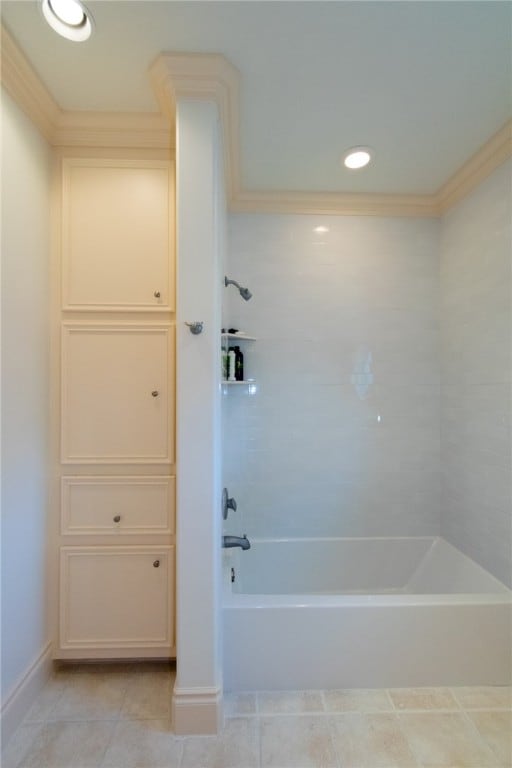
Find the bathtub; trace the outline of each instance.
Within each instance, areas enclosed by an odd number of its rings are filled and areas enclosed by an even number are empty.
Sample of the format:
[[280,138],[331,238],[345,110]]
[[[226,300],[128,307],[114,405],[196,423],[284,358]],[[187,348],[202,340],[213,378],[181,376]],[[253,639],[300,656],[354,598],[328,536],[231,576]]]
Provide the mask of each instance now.
[[511,592],[502,583],[440,537],[401,538],[252,540],[249,551],[229,550],[224,553],[224,686],[228,691],[471,685],[509,685],[511,681]]

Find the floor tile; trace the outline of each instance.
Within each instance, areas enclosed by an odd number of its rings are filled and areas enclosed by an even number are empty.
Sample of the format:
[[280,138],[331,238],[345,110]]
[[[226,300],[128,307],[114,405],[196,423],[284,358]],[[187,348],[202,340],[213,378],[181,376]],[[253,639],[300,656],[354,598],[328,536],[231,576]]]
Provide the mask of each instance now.
[[413,768],[418,765],[402,731],[397,716],[393,714],[372,714],[348,713],[330,717],[334,746],[343,768]]
[[35,740],[41,733],[44,727],[44,723],[28,723],[20,726],[11,737],[6,747],[2,751],[0,765],[4,768],[17,768],[29,752]]
[[53,676],[48,680],[40,694],[36,698],[25,718],[25,722],[44,722],[48,717],[50,713],[56,705],[69,683],[69,675],[56,675]]
[[256,698],[256,693],[249,692],[247,693],[229,693],[224,695],[224,713],[226,718],[229,718],[244,715],[251,715],[256,714],[257,709]]
[[432,710],[439,709],[458,710],[459,706],[448,688],[407,688],[405,689],[390,689],[388,692],[395,708],[401,710]]
[[329,711],[334,712],[343,712],[354,711],[367,712],[390,711],[394,709],[386,690],[382,689],[341,689],[339,690],[328,690],[324,691],[325,708]]
[[463,713],[433,713],[405,713],[398,715],[403,731],[418,762],[426,768],[497,768],[499,761],[468,721]]
[[132,677],[128,682],[120,716],[124,719],[169,719],[171,715],[171,700],[174,681],[166,668],[159,670],[144,671]]
[[69,677],[68,683],[62,695],[48,714],[48,720],[91,720],[114,719],[118,718],[121,710],[127,688],[132,676],[125,672],[104,672],[88,670]]
[[170,720],[144,720],[142,721],[119,721],[115,726],[115,730],[109,747],[100,768],[178,768],[180,761],[184,742],[172,735]]
[[55,722],[45,724],[40,734],[34,741],[31,748],[18,768],[99,768],[113,734],[114,724],[110,722]]
[[320,691],[268,691],[268,692],[258,692],[258,710],[261,715],[272,714],[289,714],[293,713],[322,712],[324,708],[321,693]]
[[263,717],[260,721],[261,755],[261,768],[339,768],[331,737],[328,718],[324,716],[297,716],[283,716]]
[[508,686],[481,686],[477,687],[466,687],[452,688],[452,692],[459,703],[464,709],[490,709],[497,708],[508,709],[512,708],[512,688]]
[[226,721],[225,727],[221,735],[209,737],[188,737],[184,738],[183,756],[180,768],[259,768],[259,753],[258,722],[256,718],[233,718]]
[[504,711],[492,711],[490,712],[480,711],[467,712],[469,717],[486,743],[498,757],[502,764],[508,768],[512,765],[512,713]]

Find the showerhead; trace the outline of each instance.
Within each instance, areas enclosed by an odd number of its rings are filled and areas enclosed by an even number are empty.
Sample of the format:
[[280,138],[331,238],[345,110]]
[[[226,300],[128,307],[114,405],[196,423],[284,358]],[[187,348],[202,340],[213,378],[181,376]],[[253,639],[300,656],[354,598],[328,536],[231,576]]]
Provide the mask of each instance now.
[[239,290],[240,294],[244,300],[248,301],[252,296],[252,293],[248,290],[250,289],[246,288],[240,287]]
[[235,285],[237,287],[242,298],[247,301],[252,297],[252,293],[247,289],[249,288],[241,287],[237,281],[232,280],[225,276],[224,282],[226,287],[231,284]]

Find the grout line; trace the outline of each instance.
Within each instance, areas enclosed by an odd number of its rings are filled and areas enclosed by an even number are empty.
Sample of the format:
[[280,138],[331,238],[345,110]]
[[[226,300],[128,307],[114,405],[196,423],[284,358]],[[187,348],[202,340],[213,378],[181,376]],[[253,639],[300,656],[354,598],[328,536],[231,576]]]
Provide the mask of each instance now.
[[[255,724],[256,729],[257,749],[258,764],[258,768],[262,768],[263,764],[262,743],[262,736],[261,721],[258,716],[256,720],[256,726]],[[256,707],[258,706],[256,703]]]
[[469,724],[475,735],[478,741],[480,741],[484,746],[491,754],[494,757],[498,760],[500,760],[500,758],[492,747],[481,734],[475,724],[470,717],[468,711],[463,711],[462,714],[467,723]]

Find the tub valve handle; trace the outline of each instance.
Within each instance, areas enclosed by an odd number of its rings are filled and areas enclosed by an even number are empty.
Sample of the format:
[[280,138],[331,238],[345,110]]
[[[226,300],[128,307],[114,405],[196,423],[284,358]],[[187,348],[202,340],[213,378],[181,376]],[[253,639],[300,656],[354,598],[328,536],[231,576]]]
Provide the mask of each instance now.
[[224,487],[222,494],[222,509],[223,519],[226,520],[228,516],[228,510],[230,509],[236,512],[237,508],[237,504],[235,498],[229,498],[228,493],[228,489]]

